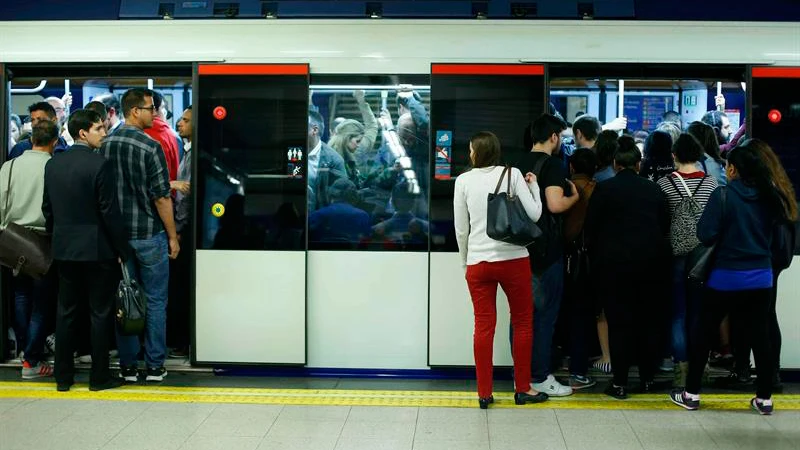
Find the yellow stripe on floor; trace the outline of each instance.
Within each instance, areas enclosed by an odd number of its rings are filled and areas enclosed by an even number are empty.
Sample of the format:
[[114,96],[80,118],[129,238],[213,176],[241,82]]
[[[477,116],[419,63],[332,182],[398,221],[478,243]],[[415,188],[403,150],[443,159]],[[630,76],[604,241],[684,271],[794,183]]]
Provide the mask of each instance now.
[[[76,385],[67,393],[56,392],[55,383],[0,382],[0,398],[20,398],[62,400],[92,400],[154,402],[269,404],[278,405],[380,406],[437,407],[454,407],[473,408],[477,407],[476,393],[459,391],[409,391],[310,389],[273,389],[151,386],[130,385],[108,391],[90,392],[87,385]],[[569,397],[554,399],[540,405],[526,405],[527,408],[574,409],[633,409],[654,410],[677,408],[668,399],[666,394],[633,394],[628,400],[620,401],[601,394],[578,394]],[[702,397],[702,410],[739,410],[747,407],[752,394],[709,394]],[[783,410],[800,410],[800,395],[774,395],[776,408]],[[521,408],[514,404],[512,393],[495,393],[495,408]]]

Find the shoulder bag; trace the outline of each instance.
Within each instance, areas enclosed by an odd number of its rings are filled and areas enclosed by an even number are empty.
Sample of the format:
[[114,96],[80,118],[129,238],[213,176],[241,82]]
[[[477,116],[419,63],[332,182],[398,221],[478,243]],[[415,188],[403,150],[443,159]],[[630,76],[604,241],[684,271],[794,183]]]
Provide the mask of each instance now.
[[[723,237],[722,228],[716,240],[709,246],[701,244],[688,253],[686,264],[687,276],[689,280],[699,283],[704,283],[707,281],[714,263],[717,248],[719,243]],[[726,207],[726,187],[720,187],[722,216],[721,226],[724,227],[724,223]]]
[[125,335],[137,335],[141,334],[145,327],[146,309],[146,296],[139,286],[135,279],[131,278],[128,268],[123,261],[121,268],[123,277],[119,284],[116,299],[116,319],[119,325],[119,333]]
[[[500,241],[525,247],[542,235],[542,231],[527,214],[518,197],[511,193],[511,168],[507,166],[503,170],[493,193],[488,193],[487,210],[487,234],[490,238]],[[507,173],[507,192],[499,192],[500,187]]]
[[[10,222],[7,227],[0,232],[0,265],[11,268],[15,277],[21,274],[27,275],[35,279],[40,279],[49,271],[52,261],[50,242],[50,236],[45,233],[32,230],[23,226]],[[17,159],[12,159],[10,167],[7,188],[7,195],[4,213],[9,214],[9,201],[11,194],[11,182],[14,164]]]

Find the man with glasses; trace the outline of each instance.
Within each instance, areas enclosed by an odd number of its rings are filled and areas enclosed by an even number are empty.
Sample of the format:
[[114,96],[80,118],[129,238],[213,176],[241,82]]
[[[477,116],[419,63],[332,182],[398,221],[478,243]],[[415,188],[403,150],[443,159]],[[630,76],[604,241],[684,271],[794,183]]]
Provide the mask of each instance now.
[[[28,108],[32,127],[34,127],[41,121],[49,121],[59,125],[59,120],[55,108],[47,102],[38,102],[33,104]],[[30,138],[19,142],[9,151],[8,159],[12,159],[18,157],[25,151],[33,148],[33,144]],[[63,137],[59,137],[54,150],[54,154],[67,150],[69,146]]]
[[[167,164],[160,144],[142,131],[152,126],[156,110],[152,91],[140,88],[127,90],[122,97],[122,109],[126,122],[104,141],[101,151],[114,168],[117,182],[117,194],[133,256],[127,263],[132,275],[136,277],[147,297],[147,312],[144,341],[145,345],[146,381],[162,381],[167,374],[163,364],[166,358],[166,311],[169,276],[169,259],[175,259],[180,251],[174,219]],[[120,359],[121,377],[127,382],[136,382],[138,378],[138,366],[137,355],[140,349],[139,336],[123,336],[118,334],[117,339]]]

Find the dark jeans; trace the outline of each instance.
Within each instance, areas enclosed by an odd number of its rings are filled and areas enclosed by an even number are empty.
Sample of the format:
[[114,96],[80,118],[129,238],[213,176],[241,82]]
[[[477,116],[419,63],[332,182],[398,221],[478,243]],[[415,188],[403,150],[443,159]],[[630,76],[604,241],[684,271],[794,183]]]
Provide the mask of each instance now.
[[[145,351],[145,362],[148,369],[155,369],[163,367],[166,356],[166,313],[169,278],[169,270],[168,247],[166,233],[162,232],[149,239],[133,240],[129,242],[136,256],[127,261],[127,266],[132,276],[139,280],[139,285],[147,297],[146,323],[144,335]],[[137,367],[137,355],[140,349],[140,343],[139,336],[128,336],[117,333],[117,339],[120,361],[120,365],[126,367]]]
[[534,310],[534,337],[532,353],[532,378],[534,383],[542,383],[551,373],[551,361],[554,331],[562,301],[564,286],[564,262],[563,257],[540,274],[533,274],[532,283]]
[[747,317],[747,325],[742,331],[752,346],[755,359],[758,378],[756,396],[765,400],[771,398],[773,377],[775,369],[770,337],[770,313],[772,289],[761,289],[741,291],[719,291],[707,288],[703,301],[701,317],[701,326],[698,332],[689,338],[690,357],[686,391],[693,394],[700,394],[701,382],[710,349],[716,341],[720,324],[725,315],[731,311],[741,312],[743,317]]
[[70,384],[74,382],[74,360],[73,356],[78,335],[78,315],[88,307],[90,313],[92,366],[90,376],[90,385],[103,384],[111,379],[109,364],[109,350],[114,322],[115,294],[120,278],[119,265],[115,262],[70,262],[60,261],[59,266],[59,283],[58,310],[56,330],[56,348],[55,377],[58,384]]
[[664,319],[667,308],[668,297],[663,293],[668,291],[659,269],[663,268],[663,264],[643,262],[639,264],[619,265],[608,264],[603,270],[604,274],[601,293],[609,328],[609,340],[613,373],[613,383],[617,386],[626,387],[628,383],[629,367],[634,364],[638,364],[640,380],[644,382],[653,381],[664,333]]
[[15,312],[14,329],[17,341],[17,349],[25,352],[24,359],[34,366],[42,360],[44,353],[44,346],[55,308],[55,279],[56,273],[55,264],[46,276],[38,280],[32,278],[26,275],[20,275],[12,279],[15,301]]
[[561,320],[568,324],[568,335],[565,340],[569,347],[568,352],[570,359],[569,368],[570,374],[585,376],[588,370],[588,357],[589,337],[596,332],[595,293],[588,277],[572,278],[568,273],[565,281],[563,310],[561,314]]
[[690,331],[696,329],[700,323],[700,308],[703,291],[700,285],[688,281],[686,267],[686,257],[674,257],[673,262],[671,332],[671,353],[676,362],[685,362],[689,360],[689,355],[687,347],[687,342]]

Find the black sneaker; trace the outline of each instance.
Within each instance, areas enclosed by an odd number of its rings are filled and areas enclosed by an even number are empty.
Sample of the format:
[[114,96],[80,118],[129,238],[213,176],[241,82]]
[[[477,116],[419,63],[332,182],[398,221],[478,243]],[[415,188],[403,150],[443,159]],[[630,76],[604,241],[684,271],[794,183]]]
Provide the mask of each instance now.
[[619,400],[624,400],[628,398],[627,392],[625,387],[616,386],[612,383],[609,383],[608,387],[604,391],[605,394]]
[[90,384],[89,390],[94,392],[95,391],[100,391],[112,389],[120,387],[124,385],[124,381],[117,379],[111,379],[103,383],[94,385]]
[[120,366],[119,378],[123,379],[124,382],[129,383],[136,383],[138,380],[138,369],[135,367],[130,367]]
[[762,415],[771,415],[773,412],[773,405],[771,400],[761,400],[755,397],[751,399],[750,404],[752,409]]
[[167,370],[163,367],[158,368],[148,368],[147,371],[146,381],[151,382],[161,382],[167,375]]
[[677,389],[670,392],[670,400],[677,405],[691,411],[697,410],[699,408],[700,402],[699,400],[694,400],[688,397],[683,389]]

